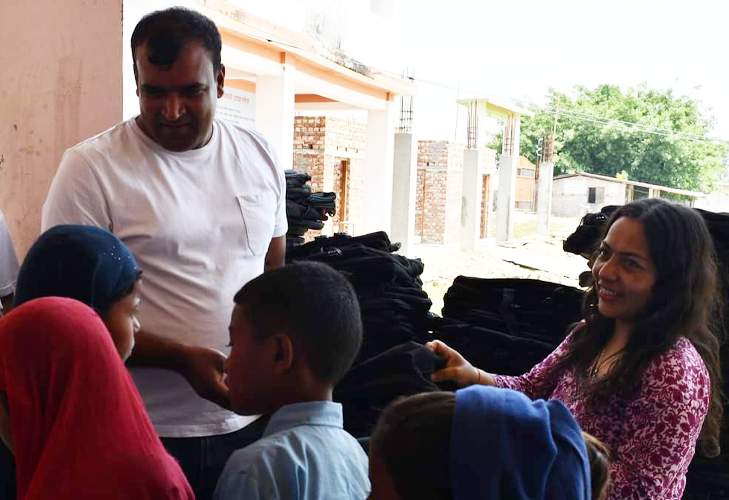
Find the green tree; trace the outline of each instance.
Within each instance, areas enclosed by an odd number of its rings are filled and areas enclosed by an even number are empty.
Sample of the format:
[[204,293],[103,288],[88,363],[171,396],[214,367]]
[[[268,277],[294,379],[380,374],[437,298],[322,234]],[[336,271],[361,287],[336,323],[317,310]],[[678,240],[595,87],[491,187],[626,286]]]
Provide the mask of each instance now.
[[[650,183],[682,189],[706,191],[726,173],[724,164],[728,149],[726,145],[713,142],[710,136],[713,126],[713,118],[702,117],[700,101],[686,96],[675,96],[672,89],[664,90],[649,89],[643,84],[623,92],[618,86],[602,85],[592,90],[582,86],[575,86],[572,96],[559,93],[550,87],[548,94],[548,104],[542,108],[526,105],[535,112],[534,118],[522,117],[521,127],[521,153],[532,161],[536,161],[536,145],[539,138],[552,131],[557,115],[557,133],[555,139],[555,174],[586,172],[614,177],[618,174],[627,175],[630,180]],[[501,138],[500,134],[491,142],[491,147],[501,151]]]

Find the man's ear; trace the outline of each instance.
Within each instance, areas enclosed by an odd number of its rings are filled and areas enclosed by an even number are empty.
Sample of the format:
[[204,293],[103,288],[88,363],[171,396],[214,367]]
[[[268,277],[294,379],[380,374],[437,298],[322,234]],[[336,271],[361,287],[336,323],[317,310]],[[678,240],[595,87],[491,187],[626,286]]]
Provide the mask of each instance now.
[[221,66],[216,77],[217,94],[218,98],[222,98],[224,94],[225,69],[225,66],[221,64]]
[[273,343],[274,352],[273,371],[275,375],[283,375],[293,366],[294,358],[294,346],[290,336],[283,334],[274,334],[271,340]]
[[135,85],[136,89],[135,92],[138,98],[140,96],[139,83],[138,74],[138,70],[136,64],[133,64],[133,69],[135,81]]

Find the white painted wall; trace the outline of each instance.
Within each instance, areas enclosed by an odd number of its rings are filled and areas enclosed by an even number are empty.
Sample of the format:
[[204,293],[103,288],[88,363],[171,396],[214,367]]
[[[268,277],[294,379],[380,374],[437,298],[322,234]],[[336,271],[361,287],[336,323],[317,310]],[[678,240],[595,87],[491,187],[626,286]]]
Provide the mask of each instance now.
[[[626,203],[626,185],[622,183],[583,176],[578,176],[554,179],[552,201],[552,215],[564,217],[580,217],[589,212],[597,212],[603,207],[609,205],[621,205]],[[588,204],[588,197],[589,188],[601,187],[605,189],[603,203]]]

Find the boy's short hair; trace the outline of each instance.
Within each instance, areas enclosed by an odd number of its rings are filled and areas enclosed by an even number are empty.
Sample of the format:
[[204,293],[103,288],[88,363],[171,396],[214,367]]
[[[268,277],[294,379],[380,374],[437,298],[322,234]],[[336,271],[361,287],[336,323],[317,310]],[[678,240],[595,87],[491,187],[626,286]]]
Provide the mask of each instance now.
[[246,306],[246,319],[261,340],[277,332],[287,333],[300,342],[312,373],[322,381],[336,384],[350,368],[358,353],[362,342],[363,330],[358,299],[352,286],[342,274],[329,266],[314,262],[298,262],[265,273],[249,282],[235,295],[234,300],[237,305]]

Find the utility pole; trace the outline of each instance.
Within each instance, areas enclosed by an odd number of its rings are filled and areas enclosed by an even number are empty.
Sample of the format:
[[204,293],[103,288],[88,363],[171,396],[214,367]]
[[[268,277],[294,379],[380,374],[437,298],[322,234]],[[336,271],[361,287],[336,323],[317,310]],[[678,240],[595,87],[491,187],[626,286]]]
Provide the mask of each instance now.
[[547,237],[549,236],[549,221],[551,214],[552,196],[553,172],[554,134],[550,133],[540,140],[541,144],[541,157],[538,169],[537,194],[536,200],[537,222],[537,234]]
[[558,101],[555,116],[553,128],[552,137],[556,136],[557,125],[559,112],[561,101],[561,95],[558,96]]

